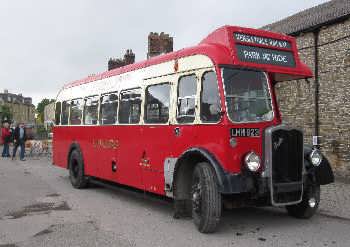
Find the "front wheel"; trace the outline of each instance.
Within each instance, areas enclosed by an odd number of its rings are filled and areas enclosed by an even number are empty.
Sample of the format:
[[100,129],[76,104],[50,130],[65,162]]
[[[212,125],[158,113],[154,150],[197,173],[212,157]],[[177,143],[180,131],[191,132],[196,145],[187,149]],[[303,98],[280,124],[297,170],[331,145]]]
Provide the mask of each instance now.
[[218,188],[216,179],[216,175],[209,164],[205,162],[197,164],[195,168],[193,173],[192,184],[192,215],[194,223],[200,232],[205,233],[210,233],[215,231],[220,220],[221,215],[222,201],[220,193],[218,192]]
[[310,183],[305,189],[303,195],[302,201],[296,205],[292,205],[286,206],[287,212],[288,210],[288,214],[296,218],[307,219],[312,217],[316,212],[318,208],[320,200],[320,185],[318,184],[312,184]]

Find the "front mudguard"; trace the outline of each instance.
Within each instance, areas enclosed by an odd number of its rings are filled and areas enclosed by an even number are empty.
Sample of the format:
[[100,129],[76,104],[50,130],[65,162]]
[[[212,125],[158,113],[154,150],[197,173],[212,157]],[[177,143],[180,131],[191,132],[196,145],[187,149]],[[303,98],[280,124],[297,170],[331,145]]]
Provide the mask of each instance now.
[[323,157],[322,161],[320,165],[316,167],[312,165],[310,159],[310,155],[313,149],[313,147],[308,145],[305,145],[304,150],[304,161],[307,174],[313,178],[317,184],[324,185],[329,184],[334,182],[334,174],[330,164],[327,158],[323,155]]

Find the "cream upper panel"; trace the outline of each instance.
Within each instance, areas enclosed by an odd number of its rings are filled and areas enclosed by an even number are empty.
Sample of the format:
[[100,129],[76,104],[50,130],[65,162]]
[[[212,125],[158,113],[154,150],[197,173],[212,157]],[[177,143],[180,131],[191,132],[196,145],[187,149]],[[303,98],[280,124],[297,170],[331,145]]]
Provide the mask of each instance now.
[[[157,77],[174,73],[175,60],[170,61],[155,65],[118,75],[73,87],[64,89],[59,92],[57,97],[57,101],[62,101],[94,95],[99,95],[105,93],[110,92],[139,87],[143,86],[145,78],[146,79]],[[177,60],[178,64],[178,73],[193,70],[214,66],[210,58],[204,55],[194,55],[187,57],[181,58]]]

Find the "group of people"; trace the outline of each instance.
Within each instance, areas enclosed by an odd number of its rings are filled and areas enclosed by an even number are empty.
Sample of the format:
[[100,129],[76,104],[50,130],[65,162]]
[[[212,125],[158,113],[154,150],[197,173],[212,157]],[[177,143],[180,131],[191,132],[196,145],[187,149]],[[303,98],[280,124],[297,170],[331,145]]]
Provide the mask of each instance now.
[[1,130],[1,141],[3,145],[2,157],[7,158],[11,157],[10,150],[10,144],[13,143],[14,145],[12,153],[12,159],[15,159],[18,147],[20,147],[20,159],[21,161],[25,161],[25,151],[26,131],[23,123],[18,124],[14,129],[10,128],[10,124],[8,122],[4,122],[2,127]]

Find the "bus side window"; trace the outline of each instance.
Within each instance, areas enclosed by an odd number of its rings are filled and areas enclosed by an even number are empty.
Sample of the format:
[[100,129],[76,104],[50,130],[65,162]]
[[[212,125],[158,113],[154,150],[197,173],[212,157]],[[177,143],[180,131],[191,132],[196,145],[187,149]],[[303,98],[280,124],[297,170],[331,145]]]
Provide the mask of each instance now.
[[62,104],[62,112],[61,121],[61,125],[68,125],[69,114],[70,104],[69,102],[65,101]]
[[218,87],[217,80],[215,72],[211,71],[209,72],[205,72],[202,77],[202,83],[201,100],[200,117],[202,122],[218,122],[220,119],[220,113],[221,109],[220,104],[220,99]]
[[145,117],[144,119],[146,123],[167,123],[169,118],[170,95],[170,91],[171,87],[170,87],[169,83],[165,83],[161,84],[153,85],[147,87],[146,92]]
[[177,122],[182,123],[191,123],[194,121],[195,117],[195,101],[197,89],[197,77],[194,75],[187,75],[189,76],[184,76],[179,79],[178,86],[177,110]]
[[70,125],[80,125],[82,121],[81,122],[82,117],[83,105],[83,100],[81,99],[76,99],[71,101],[70,114]]
[[118,100],[118,96],[117,92],[113,92],[115,93],[111,93],[103,95],[102,95],[100,100],[101,104],[100,111],[100,123],[101,125],[105,125],[116,124],[117,122],[117,116]]
[[90,97],[86,98],[85,102],[84,111],[84,124],[87,125],[95,125],[97,124],[98,116],[98,100],[99,102],[98,96],[93,96],[95,97]]
[[132,90],[121,92],[120,97],[119,119],[119,123],[126,124],[134,124],[139,123],[140,119],[141,109],[141,89],[136,89]]
[[55,111],[55,125],[60,125],[60,121],[61,109],[61,102],[56,102]]

